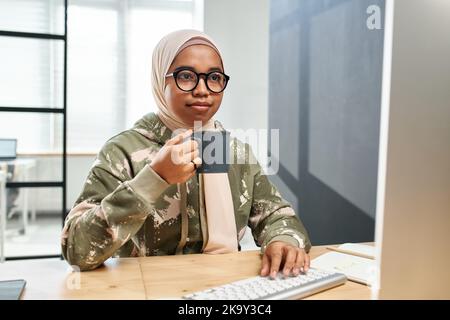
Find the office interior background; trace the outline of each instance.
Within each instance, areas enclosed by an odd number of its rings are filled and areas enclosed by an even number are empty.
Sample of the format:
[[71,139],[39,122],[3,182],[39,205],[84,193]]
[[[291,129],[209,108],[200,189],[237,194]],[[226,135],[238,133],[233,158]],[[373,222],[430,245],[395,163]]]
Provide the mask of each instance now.
[[[216,117],[229,129],[280,129],[279,173],[269,178],[280,188],[281,194],[291,203],[308,230],[314,245],[349,242],[373,241],[376,198],[383,42],[384,0],[244,0],[68,0],[67,42],[65,36],[64,0],[0,0],[0,138],[17,139],[17,159],[11,162],[1,161],[0,167],[8,172],[5,247],[7,259],[60,255],[60,234],[63,218],[77,198],[96,155],[106,140],[129,127],[144,114],[156,110],[152,97],[150,80],[152,48],[162,36],[175,29],[192,28],[202,30],[216,40],[222,52],[226,71],[232,77]],[[56,35],[45,39],[12,36],[9,31]],[[66,175],[63,174],[64,130],[66,134]],[[254,248],[251,237],[247,234],[243,248]],[[268,154],[272,148],[269,144],[262,154]],[[66,208],[62,207],[65,192]]]

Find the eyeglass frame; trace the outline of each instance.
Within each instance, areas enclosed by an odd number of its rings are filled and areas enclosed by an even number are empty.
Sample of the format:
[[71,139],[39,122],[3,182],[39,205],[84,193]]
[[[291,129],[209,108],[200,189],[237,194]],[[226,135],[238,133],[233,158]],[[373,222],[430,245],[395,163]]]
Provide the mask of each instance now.
[[[206,73],[198,73],[192,69],[190,68],[180,68],[165,76],[166,78],[172,76],[173,76],[175,82],[177,86],[181,91],[186,92],[190,92],[194,91],[197,87],[200,81],[201,76],[204,76],[204,83],[208,90],[214,93],[220,93],[224,91],[231,77],[222,72],[217,70]],[[177,77],[180,72],[182,72],[183,71],[190,71],[197,75],[197,81],[194,87],[190,90],[185,90],[180,87],[177,81]],[[218,73],[222,74],[225,78],[226,81],[224,86],[222,90],[217,92],[217,91],[210,90],[212,89],[208,86],[207,80],[209,76],[210,75],[214,73]]]

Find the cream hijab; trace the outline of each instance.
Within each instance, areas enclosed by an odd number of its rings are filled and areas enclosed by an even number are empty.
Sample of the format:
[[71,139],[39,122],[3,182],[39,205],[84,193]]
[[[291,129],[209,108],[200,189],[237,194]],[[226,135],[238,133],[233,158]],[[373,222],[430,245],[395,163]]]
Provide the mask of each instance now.
[[[237,240],[237,233],[231,191],[227,173],[199,175],[200,216],[203,238],[203,252],[212,254],[236,252],[238,248]],[[154,49],[152,59],[152,90],[158,109],[157,115],[166,126],[173,131],[184,128],[188,129],[192,126],[186,124],[168,109],[164,95],[166,75],[175,57],[185,48],[192,45],[206,45],[213,48],[221,58],[220,52],[212,39],[202,32],[195,30],[181,30],[171,33],[162,38]],[[180,255],[187,240],[188,228],[188,218],[186,210],[186,183],[178,185],[180,192],[180,205],[182,220],[181,238],[176,253]],[[203,129],[216,130],[213,119],[202,125]]]

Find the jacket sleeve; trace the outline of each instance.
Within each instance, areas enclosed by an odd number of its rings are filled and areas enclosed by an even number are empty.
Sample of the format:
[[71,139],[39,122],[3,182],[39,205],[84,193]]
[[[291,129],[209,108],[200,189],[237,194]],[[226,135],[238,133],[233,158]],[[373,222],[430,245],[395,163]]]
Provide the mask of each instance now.
[[133,236],[137,233],[143,224],[153,204],[169,185],[166,181],[161,178],[148,164],[132,179],[128,159],[119,147],[107,144],[99,154],[89,173],[81,194],[66,218],[61,237],[62,252],[64,257],[72,266],[76,266],[82,271],[96,268],[112,255]]
[[[283,241],[293,245],[304,249],[309,252],[311,245],[308,234],[303,224],[289,203],[283,199],[277,189],[263,172],[261,166],[255,161],[256,164],[250,164],[254,178],[252,204],[249,220],[249,226],[252,230],[253,236],[257,244],[261,247],[261,251],[264,252],[268,244],[274,241]],[[254,158],[254,155],[249,156]]]

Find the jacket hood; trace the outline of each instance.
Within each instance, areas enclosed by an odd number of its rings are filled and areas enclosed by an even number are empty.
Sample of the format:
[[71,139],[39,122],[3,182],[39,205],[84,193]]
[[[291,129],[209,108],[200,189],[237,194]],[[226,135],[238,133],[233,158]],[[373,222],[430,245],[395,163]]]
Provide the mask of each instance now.
[[[135,123],[132,129],[133,130],[144,136],[148,139],[161,145],[164,145],[172,136],[172,132],[159,118],[156,114],[152,112],[145,115],[139,120]],[[223,126],[219,121],[215,120],[214,122],[215,128],[221,131],[225,130]]]
[[167,127],[164,124],[155,113],[149,113],[145,115],[135,123],[132,129],[137,132],[144,136],[148,139],[161,145],[164,145],[167,140],[171,138],[173,132]]

